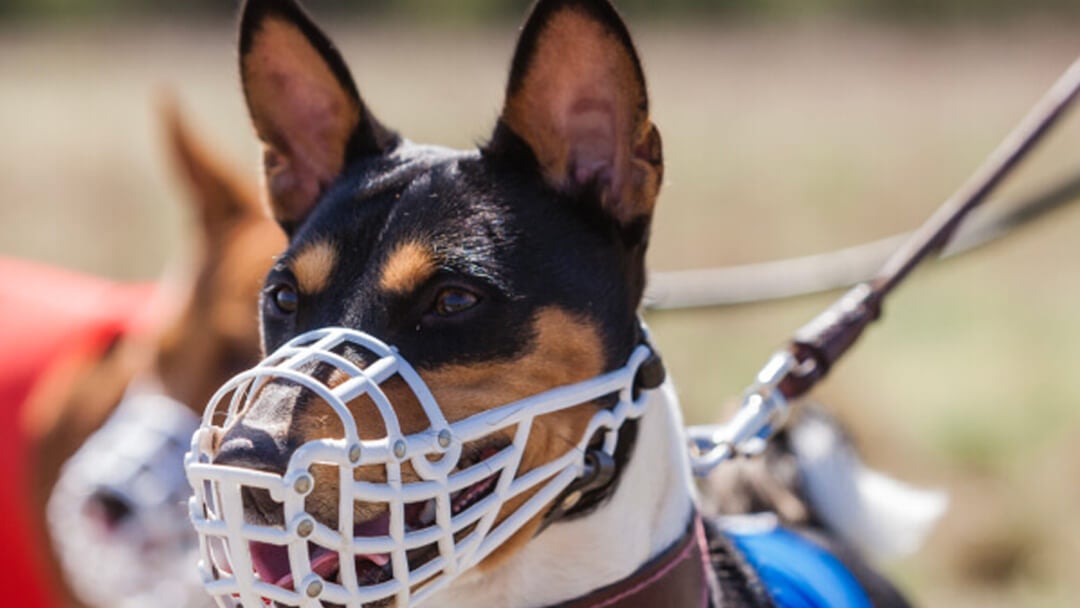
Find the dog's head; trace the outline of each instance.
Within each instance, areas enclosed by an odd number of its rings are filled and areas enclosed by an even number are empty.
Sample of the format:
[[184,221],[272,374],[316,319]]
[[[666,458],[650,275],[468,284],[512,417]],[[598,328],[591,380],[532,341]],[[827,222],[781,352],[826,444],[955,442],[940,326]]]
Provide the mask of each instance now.
[[[394,346],[396,353],[413,364],[447,421],[454,422],[556,387],[583,381],[624,365],[640,338],[636,313],[644,286],[644,258],[652,213],[662,177],[661,138],[650,120],[643,73],[626,28],[611,5],[603,0],[541,0],[523,28],[511,66],[504,107],[488,142],[477,150],[459,151],[411,143],[381,123],[364,104],[344,62],[330,41],[295,3],[284,0],[250,0],[244,8],[239,39],[243,87],[254,125],[265,147],[266,186],[274,215],[290,235],[289,246],[270,272],[262,292],[262,337],[268,353],[306,331],[327,327],[355,328]],[[269,382],[216,440],[214,463],[281,473],[300,445],[349,434],[327,403],[291,382]],[[521,459],[521,472],[534,470],[580,443],[599,404],[587,403],[542,416],[532,423]],[[330,530],[338,526],[340,477],[333,467],[315,466],[305,510]],[[408,384],[398,378],[383,384],[402,434],[422,433],[432,422]],[[388,425],[376,399],[360,398],[347,403],[360,440],[384,437]],[[252,490],[245,501],[249,520],[285,526],[279,498]],[[514,427],[464,445],[461,468],[514,440]],[[521,547],[539,528],[536,516],[480,566],[488,569]],[[357,501],[352,517],[358,528],[387,526],[385,507]],[[331,388],[349,379],[326,366],[306,370]],[[357,467],[355,481],[385,483],[387,474],[383,467]],[[360,366],[371,363],[372,352],[339,352]],[[265,555],[260,576],[281,579]],[[406,462],[399,473],[405,482],[417,480],[417,472]],[[506,504],[502,518],[527,496],[520,496]]]

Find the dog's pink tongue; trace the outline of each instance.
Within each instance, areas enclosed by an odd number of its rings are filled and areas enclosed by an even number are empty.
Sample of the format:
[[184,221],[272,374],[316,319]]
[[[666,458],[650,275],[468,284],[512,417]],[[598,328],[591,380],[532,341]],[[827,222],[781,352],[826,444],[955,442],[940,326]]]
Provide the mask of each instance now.
[[[389,512],[385,512],[377,518],[358,524],[354,528],[354,536],[359,538],[364,537],[385,536],[389,534]],[[389,554],[382,553],[380,554],[373,554],[359,555],[357,559],[366,559],[379,567],[381,567],[389,563]]]
[[286,547],[253,541],[249,544],[254,570],[261,580],[284,587],[281,583],[285,578],[289,579],[289,588],[291,588],[291,570]]
[[[282,546],[253,541],[250,544],[252,561],[255,572],[261,580],[289,590],[293,589],[294,581],[286,547]],[[325,579],[330,577],[337,570],[339,563],[338,553],[318,546],[310,545],[311,570]],[[389,534],[389,514],[384,514],[376,519],[356,525],[354,531],[355,536],[362,537],[384,536]],[[358,560],[366,560],[380,568],[390,562],[389,554],[381,553],[357,556]]]
[[[286,589],[293,589],[294,580],[288,558],[287,547],[252,541],[250,545],[254,570],[261,580]],[[338,553],[319,547],[312,547],[310,555],[312,571],[324,578],[328,578],[338,568]]]

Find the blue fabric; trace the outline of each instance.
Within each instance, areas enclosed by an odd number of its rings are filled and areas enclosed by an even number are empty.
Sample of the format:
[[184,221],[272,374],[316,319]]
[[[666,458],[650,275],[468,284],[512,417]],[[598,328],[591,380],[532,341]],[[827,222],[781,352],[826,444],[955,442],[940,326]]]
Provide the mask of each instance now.
[[787,529],[777,526],[752,529],[729,528],[725,531],[743,553],[746,560],[756,571],[777,606],[783,608],[872,608],[872,604],[857,580],[838,558],[807,539]]

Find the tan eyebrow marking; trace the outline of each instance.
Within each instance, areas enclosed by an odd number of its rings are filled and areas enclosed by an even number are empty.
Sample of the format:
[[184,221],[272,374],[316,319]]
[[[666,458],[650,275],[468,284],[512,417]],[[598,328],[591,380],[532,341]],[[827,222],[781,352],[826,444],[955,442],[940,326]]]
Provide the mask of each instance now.
[[380,287],[386,291],[399,294],[406,294],[413,291],[434,274],[437,269],[436,261],[428,249],[414,241],[408,241],[399,245],[390,255],[382,270],[380,281]]
[[328,241],[319,241],[307,246],[289,263],[290,267],[298,282],[300,291],[307,294],[317,294],[326,288],[331,274],[337,262],[337,252]]

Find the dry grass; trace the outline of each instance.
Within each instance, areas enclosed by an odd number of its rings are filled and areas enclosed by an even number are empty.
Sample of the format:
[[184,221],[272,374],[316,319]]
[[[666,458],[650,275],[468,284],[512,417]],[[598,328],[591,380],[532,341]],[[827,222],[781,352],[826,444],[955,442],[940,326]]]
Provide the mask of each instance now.
[[[664,269],[736,263],[807,253],[868,240],[913,227],[952,190],[1080,49],[1072,32],[1045,24],[998,30],[900,31],[841,24],[734,28],[637,28],[667,153],[668,179],[658,214],[652,265]],[[1080,437],[1080,327],[1076,311],[1080,298],[1080,213],[1073,209],[994,248],[921,274],[890,303],[884,321],[819,392],[820,398],[851,421],[872,462],[918,483],[952,489],[953,509],[925,552],[892,568],[920,603],[933,606],[1072,606],[1080,595],[1074,560],[1080,550]],[[150,277],[182,249],[182,197],[163,164],[151,102],[155,86],[177,86],[201,129],[233,158],[255,160],[255,151],[236,85],[232,36],[224,25],[207,28],[117,26],[102,30],[0,30],[0,253],[23,255],[124,278]],[[486,137],[497,110],[514,30],[418,30],[340,25],[334,29],[373,109],[413,139],[462,146]],[[738,392],[772,348],[829,300],[811,299],[743,308],[653,315],[650,320],[683,392],[691,421],[708,420],[723,399]],[[1075,116],[1007,190],[1015,194],[1080,165],[1080,116]]]

